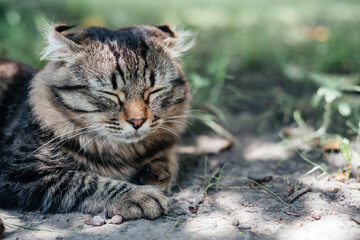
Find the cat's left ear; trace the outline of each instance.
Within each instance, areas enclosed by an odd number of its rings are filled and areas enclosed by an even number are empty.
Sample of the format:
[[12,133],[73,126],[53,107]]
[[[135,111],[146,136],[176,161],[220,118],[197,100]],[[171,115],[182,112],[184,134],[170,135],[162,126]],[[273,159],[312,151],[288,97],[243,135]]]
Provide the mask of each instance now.
[[166,46],[169,50],[172,56],[175,58],[181,57],[187,51],[192,48],[195,43],[195,36],[192,32],[183,30],[177,30],[175,26],[173,28],[168,25],[161,25],[155,27],[160,30],[164,33],[166,37],[163,40]]
[[41,56],[41,60],[64,61],[70,61],[74,53],[79,51],[83,49],[81,45],[78,44],[68,37],[72,35],[66,32],[67,31],[75,26],[69,26],[65,24],[47,24],[45,31],[45,38],[46,46],[43,51]]

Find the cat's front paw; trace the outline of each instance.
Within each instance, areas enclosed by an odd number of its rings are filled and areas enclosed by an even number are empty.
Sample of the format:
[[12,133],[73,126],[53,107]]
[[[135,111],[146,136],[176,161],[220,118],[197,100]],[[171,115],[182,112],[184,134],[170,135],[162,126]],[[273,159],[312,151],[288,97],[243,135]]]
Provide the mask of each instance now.
[[119,214],[125,219],[132,219],[141,218],[154,219],[159,217],[163,214],[167,213],[169,206],[168,201],[162,192],[158,188],[150,186],[136,186],[125,194],[119,199]]

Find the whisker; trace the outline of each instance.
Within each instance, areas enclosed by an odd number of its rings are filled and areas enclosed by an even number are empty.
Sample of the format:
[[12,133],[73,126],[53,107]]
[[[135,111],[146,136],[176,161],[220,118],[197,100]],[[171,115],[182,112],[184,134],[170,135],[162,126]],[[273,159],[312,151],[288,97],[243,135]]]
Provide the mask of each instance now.
[[102,148],[108,139],[110,139],[111,136],[115,134],[114,133],[110,133],[110,135],[106,137],[101,146],[100,147],[101,151],[102,149]]
[[185,122],[174,120],[164,120],[164,123],[171,122],[179,123],[180,124],[184,125],[187,129],[187,130],[191,135],[194,139],[195,137],[195,136],[193,132],[191,127],[189,126],[192,125],[192,124]]
[[178,123],[185,126],[185,127],[190,128],[189,124],[186,122],[179,121],[175,120],[167,120],[163,122],[165,123],[169,123],[167,122],[174,123]]
[[169,131],[171,133],[178,138],[179,141],[183,144],[183,143],[180,137],[172,128],[165,126],[158,126],[158,128]]
[[187,118],[190,116],[186,115],[175,115],[177,116],[164,117],[162,118],[167,119],[182,118]]
[[[161,143],[161,139],[159,134],[155,131],[151,132],[153,135],[154,133],[154,137],[155,135],[157,142],[158,140],[159,145]],[[150,131],[149,130],[149,132],[150,132]]]
[[67,135],[68,134],[78,131],[79,131],[90,128],[91,127],[92,127],[93,126],[87,127],[86,127],[78,129],[73,130],[62,134],[58,136],[53,138],[39,147],[31,153],[28,155],[31,156],[42,148],[46,146],[52,142],[62,137]]
[[145,148],[144,144],[143,139],[140,139],[141,146],[144,151],[145,149]]
[[94,132],[98,131],[102,129],[101,127],[87,131],[81,132],[74,135],[72,135],[60,141],[56,144],[55,145],[55,146],[59,146],[59,144],[63,144],[60,146],[63,146],[66,142],[75,137],[80,135],[92,132]]
[[93,144],[94,142],[100,138],[102,137],[100,136],[92,138],[91,138],[88,142],[83,145],[76,153],[77,156],[82,150],[84,151],[81,157],[84,157],[85,153],[87,152],[88,148],[86,150],[86,146],[89,145]]
[[50,106],[50,104],[56,100],[62,98],[60,97],[61,96],[57,97],[54,98],[50,101],[44,106],[41,108],[39,109],[43,110],[48,107]]
[[192,119],[196,119],[204,121],[207,120],[206,118],[198,116],[190,115],[176,115],[178,116],[164,117],[162,118],[167,119],[180,119],[184,118],[185,119],[189,118]]
[[183,112],[198,112],[205,113],[208,111],[194,109],[189,109],[191,110],[186,110]]

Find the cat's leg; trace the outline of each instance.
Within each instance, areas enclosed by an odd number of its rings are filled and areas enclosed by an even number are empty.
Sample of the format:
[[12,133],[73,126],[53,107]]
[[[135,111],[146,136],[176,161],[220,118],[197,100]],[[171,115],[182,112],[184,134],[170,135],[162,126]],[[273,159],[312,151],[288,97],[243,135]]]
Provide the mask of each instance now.
[[131,181],[137,184],[146,185],[153,185],[158,187],[164,192],[169,193],[171,189],[172,183],[176,180],[178,169],[178,165],[176,157],[172,152],[168,152],[162,156],[158,157],[146,164],[138,171],[136,175],[134,175]]
[[[69,197],[68,202],[71,202],[71,195],[75,195],[79,200],[83,200],[79,207],[82,212],[89,212],[89,213],[106,211],[106,213],[110,216],[118,214],[127,219],[143,218],[154,219],[167,212],[168,208],[168,202],[165,196],[160,192],[158,188],[150,186],[139,186],[131,184],[127,182],[102,178],[88,175],[85,175],[78,179],[78,183],[72,189],[74,193],[69,193]],[[84,177],[85,177],[88,186],[79,193],[76,186],[82,182]],[[96,191],[91,195],[83,199],[83,193],[87,194],[91,186],[97,186]]]
[[[106,212],[108,216],[119,214],[125,219],[130,219],[143,218],[154,219],[167,212],[168,208],[168,202],[165,196],[158,188],[151,186],[139,186],[123,181],[115,180],[79,171],[71,171],[65,172],[58,169],[49,172],[47,168],[47,174],[43,174],[39,173],[26,181],[21,183],[6,183],[0,191],[0,202],[10,202],[15,203],[15,207],[21,207],[26,209],[39,210],[45,212],[68,212],[79,211],[85,213],[96,214],[102,212]],[[5,186],[14,186],[7,188]]]

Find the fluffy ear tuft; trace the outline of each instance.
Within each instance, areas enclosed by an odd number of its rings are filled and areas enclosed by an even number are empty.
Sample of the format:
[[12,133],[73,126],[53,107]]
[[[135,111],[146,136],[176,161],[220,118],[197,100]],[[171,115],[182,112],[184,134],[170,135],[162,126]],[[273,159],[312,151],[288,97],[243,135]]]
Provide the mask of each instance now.
[[185,53],[192,48],[195,43],[195,36],[192,32],[183,30],[184,29],[178,29],[175,25],[172,29],[169,25],[161,25],[163,26],[158,26],[158,28],[169,35],[171,37],[164,39],[165,43],[168,47],[171,52],[171,53],[174,58],[178,58],[180,57]]
[[66,37],[66,36],[63,32],[69,29],[73,28],[73,26],[68,26],[65,24],[47,24],[45,28],[44,33],[45,42],[46,46],[42,52],[40,60],[63,61],[69,61],[71,58],[74,52],[80,50],[81,46],[77,44],[73,41]]
[[163,25],[157,26],[157,28],[164,32],[169,34],[170,36],[174,38],[176,37],[176,33],[174,31],[170,26],[166,24],[167,25]]

